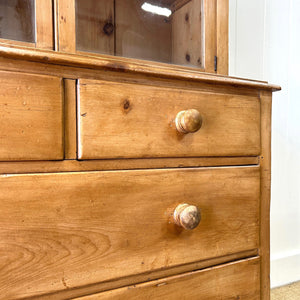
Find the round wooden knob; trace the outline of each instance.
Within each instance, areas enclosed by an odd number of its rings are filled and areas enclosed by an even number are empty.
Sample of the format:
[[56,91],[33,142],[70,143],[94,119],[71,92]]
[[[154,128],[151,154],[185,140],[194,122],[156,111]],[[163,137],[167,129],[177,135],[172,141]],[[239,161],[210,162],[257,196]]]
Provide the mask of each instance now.
[[202,118],[198,110],[194,109],[189,109],[184,111],[180,111],[177,115],[175,120],[175,124],[177,129],[180,133],[192,133],[197,131],[201,128],[202,124]]
[[186,204],[181,204],[176,207],[174,213],[174,220],[177,225],[184,228],[184,229],[191,230],[197,227],[199,224],[201,220],[201,215],[199,210],[196,206],[187,204],[185,203]]

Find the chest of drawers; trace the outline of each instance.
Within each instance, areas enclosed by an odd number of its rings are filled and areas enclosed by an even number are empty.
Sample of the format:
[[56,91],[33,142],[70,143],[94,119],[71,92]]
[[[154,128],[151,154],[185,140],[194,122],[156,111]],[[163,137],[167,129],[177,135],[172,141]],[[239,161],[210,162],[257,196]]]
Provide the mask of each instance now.
[[[0,237],[0,287],[2,299],[42,298],[49,299],[269,299],[269,210],[270,188],[270,120],[272,91],[280,89],[267,83],[192,72],[172,74],[171,70],[158,69],[154,71],[144,66],[138,72],[123,58],[112,65],[103,60],[47,53],[36,52],[0,47],[1,56],[0,91],[1,120],[0,179],[1,222]],[[118,72],[122,66],[128,72]]]
[[0,0],[0,206],[0,299],[197,299],[269,299],[269,227],[271,112],[272,92],[281,88],[265,82],[228,78],[228,0],[152,0],[147,2],[140,0]]

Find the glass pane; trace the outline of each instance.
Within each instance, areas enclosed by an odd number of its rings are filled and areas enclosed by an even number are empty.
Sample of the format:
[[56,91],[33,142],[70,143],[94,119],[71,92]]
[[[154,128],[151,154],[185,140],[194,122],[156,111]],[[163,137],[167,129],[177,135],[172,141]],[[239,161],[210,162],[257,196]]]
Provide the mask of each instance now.
[[34,19],[35,15],[34,0],[0,0],[0,38],[28,42],[35,42],[35,24]]
[[189,66],[202,67],[203,58],[202,29],[202,18],[201,14],[202,6],[202,0],[153,0],[149,1],[141,0],[76,0],[76,40],[77,50],[143,59],[177,64]]

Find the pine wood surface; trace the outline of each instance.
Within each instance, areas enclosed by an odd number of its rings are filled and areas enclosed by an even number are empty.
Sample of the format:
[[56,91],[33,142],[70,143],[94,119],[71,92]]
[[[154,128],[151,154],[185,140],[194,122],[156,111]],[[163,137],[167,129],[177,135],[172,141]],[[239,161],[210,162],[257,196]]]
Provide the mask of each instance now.
[[[90,0],[76,0],[76,50],[93,52],[114,55],[115,51],[115,33],[114,0],[102,0],[98,1]],[[129,1],[122,1],[126,3]],[[106,28],[109,24],[110,26]]]
[[[254,156],[260,153],[260,103],[258,97],[246,97],[222,94],[206,93],[156,88],[140,85],[121,84],[112,82],[80,80],[78,91],[78,159],[127,158],[193,156]],[[201,129],[197,132],[188,134],[180,134],[176,129],[174,120],[178,112],[190,108],[197,109],[201,114],[203,121]]]
[[204,51],[205,55],[205,63],[204,67],[206,71],[207,72],[212,73],[216,73],[215,68],[214,61],[215,57],[217,54],[217,45],[216,26],[217,22],[216,18],[217,4],[217,0],[203,0],[204,12],[205,23],[206,23],[204,36],[205,40],[205,47]]
[[67,159],[76,159],[77,157],[77,117],[76,119],[77,105],[76,101],[77,97],[76,86],[76,81],[71,79],[64,79],[64,93],[65,91],[64,98],[64,137],[65,143],[64,151],[65,149],[64,158]]
[[[1,296],[6,299],[42,294],[114,279],[236,253],[257,248],[259,240],[258,224],[259,167],[233,167],[229,168],[178,169],[73,173],[9,175],[1,175],[0,183],[2,215],[0,232],[1,250],[3,254],[0,258],[0,276]],[[193,231],[181,230],[172,223],[171,215],[178,204],[187,202],[196,205],[201,209],[202,220],[198,228]]]
[[[270,264],[269,248],[271,93],[281,88],[264,82],[217,75],[212,73],[228,74],[228,0],[204,0],[200,15],[190,8],[192,1],[179,0],[172,4],[170,0],[152,2],[170,6],[174,19],[184,17],[177,25],[167,24],[159,34],[145,34],[136,16],[128,11],[127,1],[118,0],[116,4],[123,7],[116,17],[110,0],[107,10],[89,9],[90,22],[97,19],[92,29],[86,20],[76,25],[75,6],[76,0],[37,0],[36,5],[36,43],[31,43],[0,39],[0,106],[2,111],[0,121],[0,199],[2,214],[0,221],[0,298],[67,299],[98,293],[85,299],[163,298],[180,299],[185,297],[199,299],[199,294],[206,298],[259,299],[268,300],[270,296],[269,268]],[[120,37],[129,32],[122,26],[118,41],[116,30],[103,44],[109,55],[82,53],[76,47],[76,34],[88,40],[82,47],[99,47],[98,33],[109,20],[116,25],[115,17],[128,22],[128,15],[133,20],[132,31],[143,33],[149,42],[145,53],[132,52],[133,58],[116,57],[111,55],[128,55],[130,44],[140,44],[141,36],[127,36],[123,42]],[[191,104],[207,109],[202,129],[212,128],[196,152],[192,153],[196,134],[184,136],[180,139],[163,126],[171,125],[179,109],[189,109]],[[199,227],[192,231],[181,231],[169,222],[173,210],[183,200],[199,206],[203,217]],[[158,59],[168,47],[170,50],[165,62],[176,56],[194,62],[196,53],[202,60],[198,69],[136,59],[149,52],[148,59]],[[77,137],[85,150],[94,142],[94,148],[87,157],[91,160],[77,160]],[[182,40],[184,31],[197,33],[204,29],[203,40]],[[86,100],[81,94],[83,84],[76,90],[77,80],[86,84]],[[84,122],[86,137],[84,143],[80,140],[81,126]],[[77,107],[77,101],[83,99],[87,106]],[[177,33],[176,45],[185,44],[179,49],[171,40]],[[197,26],[190,28],[190,19],[197,20]],[[235,166],[220,168],[207,168],[207,166]],[[77,108],[88,108],[77,115]],[[252,259],[239,262],[232,262],[247,257]],[[214,62],[216,55],[218,60],[216,72]],[[236,136],[244,137],[242,145]],[[184,145],[185,149],[178,148],[178,142]],[[213,153],[226,157],[212,157]],[[109,144],[110,150],[101,151]],[[221,141],[218,146],[212,140]],[[104,157],[115,158],[95,160]]]
[[76,49],[76,33],[75,10],[75,0],[54,0],[55,4],[55,17],[56,23],[55,21],[56,41],[56,50],[67,53],[75,53]]
[[28,42],[18,41],[6,39],[0,38],[0,44],[5,47],[6,46],[15,46],[26,47],[30,47],[34,48],[36,44],[32,42]]
[[[188,80],[176,79],[142,75],[143,74],[134,73],[107,71],[103,72],[103,70],[66,66],[56,65],[54,64],[40,63],[23,60],[18,60],[10,58],[5,58],[0,56],[0,61],[1,69],[9,71],[29,73],[62,77],[63,78],[76,80],[79,78],[83,79],[100,80],[126,83],[139,84],[164,88],[165,87],[185,91],[185,90],[206,92],[218,94],[224,94],[259,97],[259,88],[252,88],[242,85],[234,85],[222,83],[216,83],[203,81],[199,82]],[[222,78],[224,76],[217,76]]]
[[[236,94],[239,92],[239,88],[246,89],[269,90],[273,91],[280,90],[280,86],[269,84],[267,82],[244,79],[226,76],[223,76],[200,72],[192,68],[171,65],[155,62],[146,62],[141,60],[126,58],[115,57],[104,55],[98,56],[74,54],[68,54],[56,52],[37,49],[26,49],[11,45],[0,45],[1,64],[6,62],[2,58],[12,58],[12,63],[5,67],[13,68],[12,64],[16,63],[16,59],[20,60],[20,63],[27,65],[25,61],[34,62],[47,63],[48,68],[51,70],[51,65],[56,65],[61,67],[56,69],[56,73],[66,72],[66,70],[62,70],[61,66],[68,67],[79,67],[81,72],[87,76],[91,77],[96,76],[97,76],[97,70],[113,71],[115,77],[120,76],[118,72],[125,73],[129,78],[132,73],[137,77],[151,75],[155,78],[159,78],[162,81],[167,78],[172,80],[177,79],[188,81],[189,80],[197,82],[197,84],[209,84],[211,88],[218,89],[221,85],[227,89],[234,88]],[[73,76],[69,73],[67,78],[76,78],[78,73]],[[88,69],[88,72],[84,72],[83,68]],[[91,70],[96,73],[91,76]],[[40,66],[46,68],[42,65],[37,65],[36,67]],[[71,73],[75,73],[73,69]]]
[[172,18],[172,62],[177,64],[189,66],[189,65],[196,66],[202,68],[204,64],[203,57],[203,33],[204,35],[202,19],[203,13],[201,5],[201,1],[196,0],[192,0],[187,3],[179,9],[174,12]]
[[66,288],[58,292],[48,293],[47,294],[30,297],[30,299],[48,300],[67,299],[72,299],[78,297],[95,294],[104,291],[106,291],[118,288],[158,279],[168,276],[176,275],[188,272],[194,271],[201,270],[205,268],[216,266],[226,263],[242,259],[254,257],[258,255],[258,249],[253,249],[228,255],[191,263],[144,273],[112,280],[93,284],[85,286],[78,286],[74,288]]
[[271,172],[271,122],[272,100],[272,93],[262,92],[261,95],[261,125],[262,147],[260,160],[261,170],[261,178],[260,182],[261,186],[260,199],[261,203],[260,216],[260,248],[259,252],[261,257],[261,299],[267,300],[270,299],[270,204]]
[[0,71],[0,104],[1,108],[0,129],[1,127],[0,138],[1,143],[0,152],[0,160],[4,161],[17,160],[52,160],[63,159],[63,132],[62,82],[61,78],[56,77]]
[[80,298],[80,300],[94,300],[99,299],[103,300],[144,299],[175,299],[192,299],[196,300],[201,299],[209,300],[222,299],[244,299],[259,300],[259,280],[260,276],[259,261],[258,257],[231,263],[226,265],[188,273],[161,279],[154,281],[130,286]]
[[36,46],[37,48],[53,50],[54,48],[54,34],[53,11],[53,1],[51,0],[39,0],[35,1],[35,5],[36,33]]
[[217,23],[216,27],[217,35],[216,40],[217,38],[217,73],[227,75],[228,73],[228,68],[229,46],[228,48],[229,40],[229,36],[228,38],[229,30],[229,0],[217,0]]

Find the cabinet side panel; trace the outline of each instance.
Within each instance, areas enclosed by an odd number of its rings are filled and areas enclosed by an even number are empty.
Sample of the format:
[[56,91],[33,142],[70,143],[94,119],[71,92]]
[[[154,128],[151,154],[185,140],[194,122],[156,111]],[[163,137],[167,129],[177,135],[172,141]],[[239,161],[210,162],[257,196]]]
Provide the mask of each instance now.
[[261,155],[260,159],[261,169],[261,213],[260,218],[261,222],[260,239],[261,272],[261,299],[265,300],[270,299],[270,192],[271,170],[271,119],[272,97],[272,93],[264,91],[261,94]]

